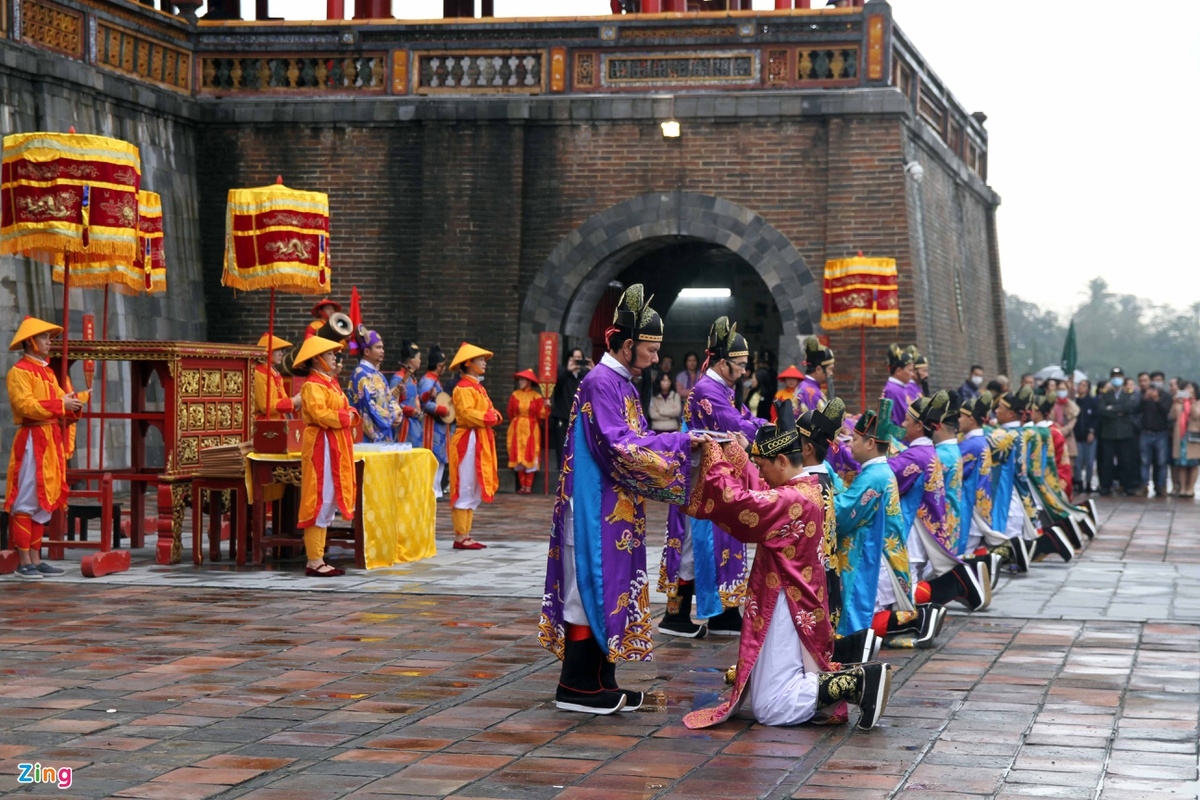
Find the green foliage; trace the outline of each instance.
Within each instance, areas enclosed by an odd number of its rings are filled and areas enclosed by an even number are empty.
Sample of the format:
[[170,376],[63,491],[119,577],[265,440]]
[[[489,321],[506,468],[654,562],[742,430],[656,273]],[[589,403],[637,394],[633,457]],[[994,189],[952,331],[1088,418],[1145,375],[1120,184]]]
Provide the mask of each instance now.
[[1069,319],[1075,322],[1078,353],[1077,367],[1095,380],[1105,375],[1112,366],[1119,365],[1129,374],[1160,369],[1169,377],[1179,375],[1190,380],[1200,380],[1200,302],[1183,311],[1133,296],[1111,293],[1104,279],[1096,278],[1088,283],[1088,297],[1066,319],[1014,295],[1005,296],[1013,377],[1059,362]]

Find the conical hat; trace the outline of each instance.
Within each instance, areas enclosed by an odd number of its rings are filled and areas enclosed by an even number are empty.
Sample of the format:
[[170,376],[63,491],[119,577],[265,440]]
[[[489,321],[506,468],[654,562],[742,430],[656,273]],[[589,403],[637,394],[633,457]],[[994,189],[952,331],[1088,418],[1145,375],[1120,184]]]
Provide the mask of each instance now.
[[452,369],[467,361],[473,360],[478,357],[482,356],[488,359],[492,358],[494,354],[477,346],[463,342],[454,358],[448,366]]
[[63,330],[61,326],[32,317],[26,317],[21,323],[10,344],[9,350],[19,350],[23,342],[42,333],[50,333],[52,337],[61,334]]
[[538,378],[535,374],[532,369],[527,369],[514,374],[514,378],[524,378],[535,384],[539,384]]
[[783,379],[792,378],[798,380],[803,380],[805,376],[798,369],[795,365],[792,365],[778,375],[778,379],[782,380]]
[[[276,350],[291,347],[292,343],[277,336],[272,336],[271,339],[272,344],[270,349],[273,351]],[[258,348],[264,348],[267,346],[268,334],[264,333],[260,338],[257,344]]]
[[343,345],[341,342],[329,340],[319,336],[313,336],[305,340],[294,360],[294,365],[299,365],[318,355],[331,351],[342,349]]

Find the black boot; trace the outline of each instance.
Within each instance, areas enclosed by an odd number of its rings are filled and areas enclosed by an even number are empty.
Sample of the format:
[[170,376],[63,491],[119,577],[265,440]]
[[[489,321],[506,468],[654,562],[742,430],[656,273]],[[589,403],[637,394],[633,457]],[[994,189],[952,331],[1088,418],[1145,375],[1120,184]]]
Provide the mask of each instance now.
[[826,578],[826,594],[830,625],[835,631],[840,623],[842,605],[842,584],[840,576],[834,568],[825,570]]
[[846,664],[864,663],[873,660],[880,644],[879,639],[871,628],[867,628],[842,637],[834,638],[832,660],[839,663]]
[[600,685],[606,690],[612,692],[618,692],[624,695],[625,703],[621,711],[636,711],[640,709],[644,701],[644,692],[620,689],[615,676],[616,664],[606,658],[602,662],[600,677]]
[[990,576],[987,572],[988,566],[985,562],[974,565],[964,563],[957,565],[951,571],[929,581],[930,593],[930,603],[943,606],[951,601],[958,601],[973,611],[980,610],[986,607],[990,601],[991,589]]
[[708,628],[704,625],[692,622],[691,615],[694,585],[690,582],[678,585],[676,597],[668,599],[666,614],[657,627],[658,632],[669,635],[687,638],[704,638]]
[[739,608],[735,607],[726,608],[716,617],[707,620],[707,626],[708,634],[715,636],[739,636],[741,632],[742,619]]
[[1085,507],[1095,530],[1098,532],[1098,523],[1095,498],[1089,498],[1086,502]]
[[626,697],[621,691],[606,691],[601,682],[601,676],[606,660],[594,638],[589,636],[586,640],[566,641],[562,670],[556,694],[556,707],[561,710],[606,715],[622,710],[626,702]]
[[1097,531],[1093,520],[1086,513],[1078,519],[1078,526],[1082,533],[1087,536],[1089,542],[1094,539]]
[[1029,554],[1024,540],[1020,535],[1009,539],[1005,545],[1001,545],[997,550],[998,553],[1003,548],[1007,547],[1010,559],[1008,562],[1017,573],[1027,573],[1029,569]]
[[890,692],[891,666],[880,662],[870,662],[846,670],[820,674],[818,678],[818,708],[844,701],[860,708],[861,714],[858,725],[860,729],[867,730],[875,726],[885,709]]
[[[983,575],[980,565],[985,567],[990,578],[990,587],[993,593],[998,584],[1001,568],[1005,553],[1011,553],[1009,545],[1005,544],[994,550],[988,552],[987,555],[964,558],[964,562],[976,569],[978,574]],[[999,552],[1002,547],[1004,552]]]
[[1038,563],[1049,555],[1057,555],[1062,558],[1064,562],[1070,562],[1074,554],[1069,541],[1064,533],[1056,527],[1052,527],[1035,540],[1031,560]]
[[946,613],[944,608],[930,603],[917,605],[915,611],[901,619],[896,612],[892,612],[889,618],[886,634],[889,638],[894,635],[912,635],[914,647],[927,648],[934,646],[934,640],[939,633]]
[[1056,523],[1056,527],[1063,531],[1075,552],[1081,552],[1083,547],[1082,539],[1083,535],[1078,526],[1073,518],[1068,516],[1063,518]]

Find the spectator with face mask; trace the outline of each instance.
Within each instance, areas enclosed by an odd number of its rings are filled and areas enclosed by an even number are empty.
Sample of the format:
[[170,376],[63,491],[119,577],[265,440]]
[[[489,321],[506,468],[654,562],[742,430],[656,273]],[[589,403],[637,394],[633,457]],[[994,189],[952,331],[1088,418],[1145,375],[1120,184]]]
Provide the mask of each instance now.
[[984,370],[982,366],[976,365],[971,365],[968,378],[960,388],[959,394],[963,402],[977,398],[980,394],[984,380]]
[[[1077,452],[1076,439],[1073,434],[1081,410],[1071,397],[1072,393],[1070,379],[1047,381],[1046,393],[1055,397],[1055,403],[1048,418],[1064,435],[1066,453],[1072,465],[1072,474],[1077,460]],[[1070,486],[1071,492],[1075,486]],[[1054,383],[1052,387],[1048,384]]]
[[1101,496],[1111,496],[1113,483],[1119,481],[1126,494],[1133,495],[1137,492],[1139,465],[1138,440],[1136,434],[1136,419],[1138,404],[1136,385],[1128,381],[1121,367],[1113,367],[1107,384],[1098,393],[1099,437],[1098,452]]

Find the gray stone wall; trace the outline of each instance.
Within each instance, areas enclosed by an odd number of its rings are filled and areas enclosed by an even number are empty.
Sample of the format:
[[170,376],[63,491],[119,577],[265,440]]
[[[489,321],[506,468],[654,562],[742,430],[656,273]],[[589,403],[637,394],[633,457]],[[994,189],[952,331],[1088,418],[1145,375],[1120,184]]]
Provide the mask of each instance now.
[[[5,134],[45,130],[66,132],[73,125],[79,133],[92,133],[127,140],[140,148],[143,187],[162,195],[168,290],[156,296],[126,296],[114,291],[109,293],[109,339],[205,340],[207,331],[199,246],[199,218],[197,209],[196,128],[190,117],[195,105],[189,97],[140,85],[79,63],[0,40],[0,131]],[[5,346],[24,315],[62,322],[62,286],[51,282],[50,267],[24,258],[0,257],[0,335]],[[81,336],[83,314],[95,314],[97,339],[102,331],[103,289],[72,289],[70,300],[72,337]],[[128,408],[128,370],[120,367],[107,370],[109,410]],[[123,423],[113,423],[106,437],[106,465],[123,466],[128,463]],[[0,451],[5,457],[0,469],[6,469],[8,448],[15,430],[6,408],[0,418]],[[0,350],[0,370],[7,371],[17,358],[6,349]],[[100,373],[97,369],[93,409],[99,409]],[[71,378],[82,388],[82,369],[77,364]],[[78,439],[81,451],[87,437],[81,428]]]

